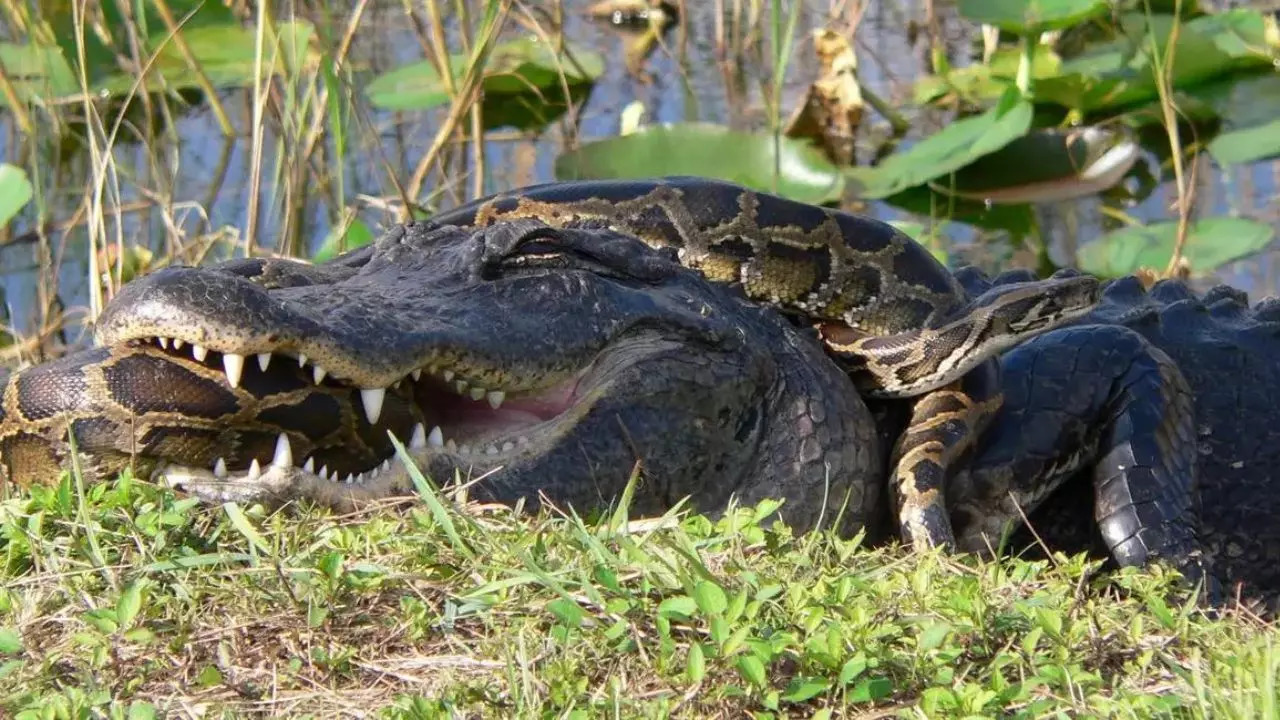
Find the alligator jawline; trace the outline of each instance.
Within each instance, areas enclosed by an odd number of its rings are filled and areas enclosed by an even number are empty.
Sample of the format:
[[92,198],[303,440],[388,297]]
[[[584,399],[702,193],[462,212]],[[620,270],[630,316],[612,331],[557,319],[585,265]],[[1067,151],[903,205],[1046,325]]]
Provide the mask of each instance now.
[[[487,465],[499,464],[524,451],[535,450],[553,440],[557,430],[582,397],[582,387],[594,364],[590,362],[583,370],[537,390],[510,391],[475,387],[461,379],[462,369],[412,373],[388,390],[415,406],[422,421],[400,431],[385,427],[420,460],[439,454],[453,455],[461,466],[475,459]],[[394,451],[369,467],[343,475],[306,457],[295,457],[287,435],[280,433],[273,458],[234,468],[220,459],[207,469],[162,462],[156,472],[184,481],[205,480],[221,484],[264,482],[267,473],[293,477],[301,472],[337,486],[368,485],[397,467],[403,477],[403,468],[396,462]],[[209,367],[226,367],[225,354],[180,342],[145,339],[132,341],[158,345],[169,355],[192,358]],[[314,382],[333,384],[359,390],[345,381],[306,368],[308,360],[276,353],[277,358],[298,362],[299,371],[311,376]],[[238,384],[246,369],[237,365],[227,384]],[[364,394],[358,405],[369,419],[370,403]],[[275,359],[258,365],[262,372]]]

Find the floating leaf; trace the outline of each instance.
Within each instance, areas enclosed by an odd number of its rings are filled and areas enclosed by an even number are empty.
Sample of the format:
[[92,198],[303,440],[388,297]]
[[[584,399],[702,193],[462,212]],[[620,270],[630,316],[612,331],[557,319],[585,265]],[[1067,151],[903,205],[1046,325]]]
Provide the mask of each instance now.
[[1221,165],[1241,164],[1280,155],[1280,120],[1276,120],[1264,125],[1223,133],[1214,138],[1208,145],[1208,149],[1213,158]]
[[1107,0],[959,0],[958,8],[961,15],[972,22],[997,26],[1002,30],[1019,35],[1033,34],[1048,30],[1067,28],[1103,14],[1110,8]]
[[[13,87],[16,97],[24,103],[48,103],[60,98],[76,94],[80,90],[72,69],[58,47],[30,44],[0,43],[0,64]],[[8,97],[0,92],[0,107],[8,107]]]
[[[1035,98],[1084,111],[1111,109],[1142,102],[1158,96],[1155,70],[1164,54],[1170,39],[1174,37],[1174,16],[1131,13],[1121,17],[1123,34],[1116,40],[1098,45],[1079,55],[1063,62],[1061,76],[1041,80],[1035,84]],[[1184,89],[1236,70],[1270,67],[1272,61],[1266,50],[1264,23],[1261,14],[1255,11],[1240,10],[1213,16],[1204,16],[1182,23],[1177,29],[1170,80],[1173,88]]]
[[[532,37],[494,46],[484,67],[482,112],[486,129],[509,125],[522,128],[540,126],[562,113],[572,103],[580,100],[586,95],[586,87],[604,72],[604,60],[598,53],[568,43],[561,53]],[[366,96],[374,107],[394,111],[423,110],[448,104],[452,98],[448,87],[431,61],[424,60],[403,66],[378,76],[365,89]],[[449,68],[455,82],[460,82],[466,72],[469,56],[459,54],[449,57]],[[570,86],[569,98],[565,97],[562,84]]]
[[650,126],[623,137],[613,137],[584,144],[559,156],[555,162],[555,176],[561,180],[592,178],[643,178],[674,175],[697,175],[724,180],[806,202],[821,204],[838,200],[843,189],[843,177],[837,168],[817,149],[805,142],[783,137],[734,130],[718,125],[699,123]]
[[[917,81],[913,90],[913,98],[918,103],[928,103],[951,97],[953,93],[960,98],[973,103],[983,103],[997,100],[1014,84],[1021,59],[1021,52],[1018,48],[1006,47],[997,50],[986,63],[976,63],[962,67],[948,69],[944,75],[926,75]],[[1033,81],[1059,76],[1061,70],[1062,59],[1049,47],[1038,47],[1033,57],[1031,77]]]
[[[1079,266],[1087,273],[1107,277],[1116,277],[1128,274],[1142,267],[1163,268],[1168,264],[1176,242],[1177,222],[1170,221],[1150,225],[1124,228],[1110,233],[1081,247],[1078,253]],[[1245,218],[1213,217],[1191,223],[1183,250],[1183,255],[1194,271],[1200,273],[1211,271],[1222,265],[1263,249],[1269,244],[1274,234],[1274,229],[1266,224]]]
[[[1091,195],[1112,186],[1124,177],[1139,156],[1139,146],[1125,132],[1094,126],[1068,130],[1041,129],[1015,140],[999,150],[982,157],[951,175],[939,179],[931,185],[940,192],[995,203],[1011,204],[1060,201]],[[1026,158],[1035,158],[1035,162],[1027,162]]]
[[1193,101],[1208,108],[1221,120],[1218,134],[1208,143],[1208,149],[1215,161],[1222,165],[1241,164],[1280,155],[1280,121],[1276,117],[1276,108],[1280,106],[1280,73],[1267,72],[1244,77],[1234,77],[1188,89],[1185,94]]
[[1000,149],[1026,133],[1032,120],[1033,107],[1012,87],[996,106],[979,115],[958,120],[906,150],[889,156],[877,166],[852,168],[845,173],[859,186],[858,195],[864,198],[879,199],[924,183],[964,167],[982,156]]
[[0,163],[0,227],[5,225],[29,202],[33,195],[33,188],[23,169],[7,163]]
[[[214,88],[245,87],[253,84],[259,71],[256,55],[256,30],[236,24],[207,26],[183,31],[183,39],[202,72]],[[306,21],[298,20],[276,24],[278,32],[274,39],[268,38],[261,71],[270,74],[286,74],[314,65],[319,55],[309,47],[315,28]],[[199,74],[178,46],[164,33],[151,39],[150,43],[159,50],[145,80],[145,90],[152,91],[199,88]],[[102,80],[98,89],[113,93],[126,93],[136,82],[135,75],[114,74]]]

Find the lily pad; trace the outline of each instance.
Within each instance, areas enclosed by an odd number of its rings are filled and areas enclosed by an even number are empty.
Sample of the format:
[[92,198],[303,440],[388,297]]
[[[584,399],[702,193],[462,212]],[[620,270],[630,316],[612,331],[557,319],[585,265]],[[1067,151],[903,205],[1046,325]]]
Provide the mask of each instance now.
[[[0,64],[13,85],[17,98],[25,103],[46,103],[78,93],[79,87],[73,72],[58,47],[33,44],[0,43]],[[0,94],[0,107],[7,107],[8,99],[4,94]]]
[[22,168],[6,163],[0,163],[0,227],[5,225],[29,202],[33,195],[33,188],[25,172]]
[[1022,97],[1015,88],[1009,88],[996,106],[979,115],[959,120],[906,150],[889,156],[877,166],[852,168],[845,172],[861,197],[872,199],[882,198],[953,172],[973,162],[982,156],[1000,149],[1026,133],[1030,127],[1033,111],[1032,104]]
[[[545,43],[530,37],[494,46],[484,70],[483,89],[486,95],[509,95],[545,91],[556,88],[563,81],[571,86],[591,83],[603,73],[604,61],[598,53],[567,43],[566,52],[558,53]],[[377,77],[366,87],[365,92],[371,104],[380,109],[393,111],[422,110],[448,104],[452,100],[448,88],[432,62],[425,60],[397,68]],[[450,70],[455,81],[460,81],[465,73],[469,57],[461,54],[449,57]]]
[[1075,129],[1040,129],[1013,141],[1001,149],[980,158],[951,175],[939,179],[931,185],[941,192],[992,203],[1007,204],[1061,201],[1090,195],[1109,188],[1124,177],[1139,156],[1139,147],[1126,133],[1094,126]]
[[[1174,16],[1131,14],[1122,17],[1121,27],[1124,34],[1116,40],[1098,45],[1063,62],[1060,77],[1042,79],[1035,84],[1036,99],[1088,112],[1118,108],[1150,100],[1158,96],[1153,57],[1162,57],[1173,33]],[[1265,49],[1265,28],[1261,14],[1254,11],[1237,10],[1213,16],[1204,16],[1182,23],[1178,29],[1171,76],[1172,87],[1184,89],[1237,70],[1270,67],[1272,61]]]
[[1108,0],[959,0],[958,7],[960,14],[970,21],[997,26],[1002,30],[1015,34],[1022,35],[1069,27],[1101,15],[1109,9]]
[[[1120,229],[1082,246],[1076,255],[1081,269],[1088,273],[1106,277],[1116,277],[1129,274],[1142,267],[1165,268],[1176,244],[1177,222],[1171,221]],[[1275,232],[1272,226],[1246,218],[1214,217],[1192,222],[1182,253],[1195,273],[1209,272],[1227,263],[1264,249],[1271,241]]]
[[1211,108],[1220,120],[1219,133],[1208,143],[1208,149],[1215,161],[1222,165],[1241,164],[1280,155],[1280,122],[1277,118],[1276,108],[1280,106],[1280,73],[1268,72],[1245,77],[1233,77],[1188,90],[1187,94],[1196,101]]
[[643,178],[673,175],[695,175],[720,179],[810,203],[821,204],[839,200],[845,182],[839,170],[816,148],[805,142],[785,137],[775,138],[770,134],[743,132],[704,122],[647,126],[628,135],[593,141],[560,155],[555,162],[555,174],[558,180],[593,178]]
[[[183,36],[188,48],[212,86],[216,88],[245,87],[252,84],[258,71],[256,60],[256,30],[236,24],[207,26],[184,31]],[[277,24],[276,52],[273,56],[269,45],[264,68],[268,73],[279,74],[293,72],[314,64],[319,54],[309,47],[315,28],[308,22],[299,20]],[[163,42],[169,36],[165,33],[150,39],[151,46],[161,48],[145,79],[145,90],[155,91],[199,88],[199,75],[173,41]],[[114,74],[102,80],[99,89],[114,93],[127,92],[137,80],[134,75]]]
[[[54,30],[54,35],[64,57],[74,68],[78,55],[77,40],[84,42],[85,68],[89,86],[93,87],[120,69],[116,61],[117,54],[129,56],[128,35],[121,30],[130,26],[141,28],[144,35],[148,36],[151,48],[158,48],[169,33],[154,2],[96,2],[92,5],[94,13],[101,13],[101,28],[107,32],[78,31],[71,3],[63,2],[41,3],[41,12]],[[227,3],[204,0],[166,0],[167,8],[172,16],[180,21],[185,39],[197,29],[212,26],[239,27],[239,20]],[[122,7],[129,10],[129,18],[122,15]]]
[[[1021,60],[1021,52],[1016,48],[1004,47],[997,50],[986,63],[976,63],[962,67],[949,69],[944,75],[926,75],[917,81],[913,89],[913,99],[920,104],[934,102],[947,97],[953,93],[963,100],[974,103],[994,101],[1002,96],[1015,81]],[[1031,77],[1033,81],[1059,76],[1061,70],[1061,57],[1048,47],[1038,47],[1033,57]]]

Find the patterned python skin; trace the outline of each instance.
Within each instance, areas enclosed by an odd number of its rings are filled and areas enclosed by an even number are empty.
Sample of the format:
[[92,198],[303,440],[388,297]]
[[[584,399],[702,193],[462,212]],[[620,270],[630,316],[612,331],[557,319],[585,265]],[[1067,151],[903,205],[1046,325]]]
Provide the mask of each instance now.
[[[528,217],[555,227],[604,227],[639,238],[651,247],[676,249],[680,262],[716,282],[738,287],[750,299],[773,306],[801,324],[815,328],[831,354],[869,397],[911,399],[911,419],[894,448],[890,481],[901,536],[915,546],[956,546],[942,491],[948,470],[968,448],[1000,405],[997,357],[1001,351],[1090,311],[1098,297],[1098,281],[1081,275],[999,286],[976,298],[970,298],[949,271],[919,244],[887,224],[845,212],[808,205],[728,183],[701,178],[677,177],[652,180],[549,183],[498,194],[434,216],[427,225],[474,227]],[[0,417],[0,440],[19,431],[32,436],[49,411],[39,410],[39,388],[12,383]],[[85,380],[88,400],[108,416],[112,407],[110,383]],[[368,260],[371,247],[347,253],[327,263],[333,267],[358,267]],[[163,419],[180,443],[182,413],[166,412]],[[109,345],[147,338],[141,328],[131,337],[110,336]],[[22,457],[10,457],[10,467],[22,468]],[[104,364],[120,361],[107,348]],[[116,425],[137,424],[136,416]]]

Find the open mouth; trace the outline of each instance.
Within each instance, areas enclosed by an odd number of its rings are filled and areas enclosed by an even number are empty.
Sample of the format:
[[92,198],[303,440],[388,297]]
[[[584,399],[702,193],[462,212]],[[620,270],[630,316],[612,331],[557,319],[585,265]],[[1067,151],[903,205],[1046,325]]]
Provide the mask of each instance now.
[[206,468],[182,467],[183,471],[226,481],[255,481],[270,471],[302,471],[332,484],[367,485],[381,480],[397,465],[394,448],[386,434],[393,434],[413,455],[451,454],[462,464],[499,465],[553,437],[564,415],[577,404],[587,371],[538,373],[535,389],[527,376],[504,384],[490,372],[475,376],[460,366],[432,365],[415,369],[386,388],[358,388],[335,377],[304,355],[281,351],[247,356],[220,352],[174,338],[156,337],[131,341],[161,348],[167,355],[195,361],[208,368],[221,369],[229,387],[261,387],[287,377],[298,387],[319,387],[353,405],[353,413],[368,423],[359,428],[369,447],[359,454],[346,447],[324,446],[303,454],[294,451],[302,431],[288,426],[275,437],[274,448],[263,448],[251,457],[232,462],[220,456]]

